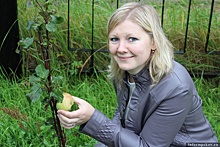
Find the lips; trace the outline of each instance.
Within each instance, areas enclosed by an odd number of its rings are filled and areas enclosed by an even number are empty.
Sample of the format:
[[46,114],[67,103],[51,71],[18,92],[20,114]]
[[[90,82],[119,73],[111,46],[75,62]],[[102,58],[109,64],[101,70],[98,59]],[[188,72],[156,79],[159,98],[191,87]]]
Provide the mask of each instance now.
[[122,57],[119,56],[118,58],[123,61],[128,60],[134,57],[135,56]]

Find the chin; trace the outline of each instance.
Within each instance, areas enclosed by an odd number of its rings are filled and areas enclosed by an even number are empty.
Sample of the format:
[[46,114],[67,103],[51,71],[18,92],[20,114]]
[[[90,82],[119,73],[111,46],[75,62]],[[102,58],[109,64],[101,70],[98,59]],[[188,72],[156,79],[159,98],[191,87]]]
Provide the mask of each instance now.
[[133,69],[127,67],[123,67],[119,66],[120,68],[121,69],[125,71],[129,71],[128,72]]

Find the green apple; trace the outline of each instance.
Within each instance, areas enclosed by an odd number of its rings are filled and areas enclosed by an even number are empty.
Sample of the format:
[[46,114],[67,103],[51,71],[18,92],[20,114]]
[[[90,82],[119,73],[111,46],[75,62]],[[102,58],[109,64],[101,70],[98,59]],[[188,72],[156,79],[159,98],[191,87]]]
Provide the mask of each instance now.
[[67,93],[64,93],[63,95],[63,99],[62,103],[58,103],[56,104],[56,108],[59,110],[63,110],[70,111],[72,106],[74,103],[74,101],[71,95]]

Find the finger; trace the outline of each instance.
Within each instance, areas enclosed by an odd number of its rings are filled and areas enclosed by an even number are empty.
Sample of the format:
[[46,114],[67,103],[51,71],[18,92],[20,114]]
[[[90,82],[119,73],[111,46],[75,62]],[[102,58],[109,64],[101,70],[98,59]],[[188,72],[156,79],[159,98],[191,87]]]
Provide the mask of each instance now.
[[71,129],[75,127],[77,125],[74,124],[70,125],[66,125],[61,123],[62,126],[67,129]]
[[75,127],[76,126],[75,123],[69,124],[61,123],[61,125],[65,128],[70,129]]
[[71,111],[71,112],[63,110],[58,110],[57,113],[63,115],[68,118],[70,119],[74,118],[78,118],[79,115],[76,109],[76,111]]
[[73,96],[72,95],[74,102],[78,105],[80,105],[81,104],[83,100],[77,97]]
[[58,117],[62,126],[65,128],[69,129],[73,128],[78,124],[72,120],[70,123],[65,122],[63,118],[66,118],[61,115],[58,115]]
[[75,123],[80,119],[76,118],[69,118],[61,114],[57,114],[59,118],[62,123],[67,125],[70,124]]
[[[73,96],[72,96],[74,100],[74,101],[78,106],[79,109],[78,110],[85,106],[88,102],[80,98]],[[76,111],[77,111],[77,110],[76,109]]]

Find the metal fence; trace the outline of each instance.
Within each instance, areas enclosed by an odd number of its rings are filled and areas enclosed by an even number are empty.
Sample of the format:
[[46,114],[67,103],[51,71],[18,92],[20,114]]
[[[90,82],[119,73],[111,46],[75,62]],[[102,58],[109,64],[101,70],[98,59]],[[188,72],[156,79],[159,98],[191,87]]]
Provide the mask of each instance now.
[[[213,15],[218,15],[217,18],[219,15],[220,11],[215,11],[215,5],[219,6],[220,5],[220,1],[218,0],[209,0],[211,1],[206,0],[207,4],[206,9],[210,10],[209,11],[209,15],[207,19],[206,29],[207,29],[205,34],[203,32],[203,36],[205,35],[205,40],[201,41],[203,42],[202,48],[203,46],[203,51],[207,56],[211,56],[215,58],[215,60],[219,60],[214,65],[218,67],[216,68],[215,66],[214,70],[206,71],[199,70],[199,72],[197,71],[191,71],[189,72],[193,75],[197,75],[201,76],[201,75],[209,77],[214,77],[219,76],[220,72],[219,70],[220,68],[218,64],[220,64],[220,48],[218,45],[213,47],[209,46],[210,42],[212,42],[210,39],[211,30],[216,30],[214,31],[220,32],[218,28],[218,30],[212,29],[213,17]],[[94,63],[96,62],[94,59],[94,54],[102,52],[103,53],[108,53],[108,49],[96,49],[94,46],[94,36],[95,28],[94,23],[99,20],[95,20],[95,5],[97,5],[97,0],[91,0],[91,43],[90,48],[76,48],[70,43],[71,37],[70,33],[71,27],[71,23],[70,25],[69,21],[71,18],[71,13],[70,8],[71,2],[72,1],[68,0],[68,48],[70,51],[81,52],[86,52],[90,54],[90,57],[89,70],[86,71],[89,72],[93,73],[94,71]],[[192,14],[192,0],[188,0],[188,1],[184,3],[186,9],[186,19],[183,24],[184,24],[184,37],[180,40],[183,44],[182,46],[175,50],[175,54],[184,56],[188,51],[187,48],[187,43],[190,43],[190,39],[188,35],[189,34],[190,18]],[[165,26],[164,25],[164,19],[166,7],[166,4],[174,2],[178,4],[182,0],[168,0],[170,1],[160,0],[154,0],[154,2],[156,1],[156,6],[158,11],[160,12],[162,27],[167,27]],[[132,0],[106,0],[106,2],[113,3],[116,10],[122,4],[127,2],[131,2]],[[149,3],[153,0],[136,0],[136,2],[145,3]],[[219,21],[218,17],[216,21]],[[218,38],[217,41],[220,41]],[[83,34],[82,37],[84,37]]]

